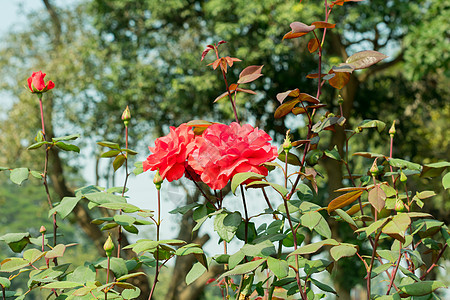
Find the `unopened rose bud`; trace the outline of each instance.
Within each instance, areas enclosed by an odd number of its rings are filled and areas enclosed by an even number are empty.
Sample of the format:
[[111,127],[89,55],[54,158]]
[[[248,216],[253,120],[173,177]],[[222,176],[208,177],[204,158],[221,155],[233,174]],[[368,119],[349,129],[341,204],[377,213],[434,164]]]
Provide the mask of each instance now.
[[397,198],[395,205],[395,210],[398,212],[405,212],[406,210],[406,208],[402,200],[398,199]]
[[283,144],[283,149],[287,152],[289,152],[290,149],[292,149],[292,143],[289,136],[290,132],[290,130],[288,130],[286,134],[286,137]]
[[46,230],[47,229],[43,226],[40,227],[40,232],[41,234],[45,234]]
[[376,158],[372,165],[370,169],[370,174],[371,172],[372,176],[374,176],[378,175],[379,170],[377,165],[377,161]]
[[161,189],[162,181],[163,183],[163,178],[160,176],[159,171],[157,171],[154,177],[153,182],[154,183],[156,188],[158,189],[156,190],[160,190]]
[[395,125],[395,120],[394,120],[391,127],[390,126],[389,133],[392,138],[394,136],[396,132]]
[[109,234],[108,238],[104,244],[104,246],[103,247],[106,253],[107,257],[111,257],[112,253],[114,249],[114,244],[112,240],[110,235]]
[[401,171],[400,176],[400,181],[403,182],[407,181],[407,176],[402,172],[404,171]]
[[121,118],[123,121],[126,127],[129,125],[129,122],[131,118],[131,113],[129,107],[127,106],[125,110],[124,110]]
[[341,105],[344,103],[344,100],[342,96],[340,94],[338,97],[338,104]]

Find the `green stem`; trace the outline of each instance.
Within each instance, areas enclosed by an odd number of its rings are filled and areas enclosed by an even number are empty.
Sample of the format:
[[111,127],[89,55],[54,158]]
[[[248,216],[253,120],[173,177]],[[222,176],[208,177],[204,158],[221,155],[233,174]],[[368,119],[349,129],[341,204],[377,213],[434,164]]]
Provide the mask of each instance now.
[[[156,240],[159,241],[160,232],[160,228],[161,218],[160,220],[161,214],[161,200],[160,189],[157,189],[157,197],[158,201],[157,206],[157,213],[158,213],[156,225]],[[159,264],[159,246],[157,246],[156,251],[156,264],[155,277],[150,294],[148,300],[150,300],[155,290],[156,285],[158,281],[159,271],[160,271]]]

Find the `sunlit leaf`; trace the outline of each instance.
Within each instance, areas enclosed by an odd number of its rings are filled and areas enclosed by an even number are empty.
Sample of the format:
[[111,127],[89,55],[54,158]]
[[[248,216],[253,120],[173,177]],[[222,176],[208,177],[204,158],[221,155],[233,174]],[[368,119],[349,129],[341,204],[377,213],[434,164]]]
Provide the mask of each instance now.
[[316,21],[311,24],[311,26],[315,26],[317,28],[335,28],[335,24],[330,23],[322,21]]
[[405,233],[407,229],[411,223],[411,219],[410,218],[407,214],[401,213],[396,215],[395,215],[392,220],[385,225],[382,229],[382,232],[402,242],[402,243],[405,242]]
[[332,200],[329,204],[327,208],[328,213],[330,213],[335,210],[346,206],[354,202],[355,201],[362,195],[363,191],[354,191],[342,195]]
[[350,73],[344,72],[335,72],[332,70],[331,69],[330,73],[334,74],[333,78],[329,79],[328,81],[331,86],[335,88],[340,90],[341,89],[349,82],[350,77]]
[[385,192],[381,189],[380,185],[376,185],[374,188],[369,191],[368,196],[368,200],[375,209],[379,212],[384,208],[385,204],[386,196]]
[[314,27],[316,26],[312,25],[309,26],[301,22],[294,22],[290,24],[290,28],[291,27],[293,33],[306,33],[310,32],[316,28]]
[[293,97],[298,97],[298,96],[300,93],[298,87],[297,89],[291,90],[285,91],[287,92],[278,93],[276,97],[278,101],[279,101],[281,105],[283,102],[288,96]]
[[364,51],[358,52],[350,56],[346,61],[347,64],[349,64],[355,68],[355,70],[363,69],[367,68],[380,61],[388,57],[388,56],[385,55],[379,52],[372,50],[366,50]]
[[330,254],[332,258],[336,261],[337,261],[343,257],[350,257],[356,254],[357,250],[356,246],[349,244],[343,244],[332,247],[330,250]]
[[413,296],[422,296],[427,295],[435,291],[436,289],[441,288],[447,288],[447,287],[443,282],[439,281],[419,281],[421,282],[416,282],[411,284],[399,286],[398,287],[401,291],[408,295]]
[[300,103],[300,100],[296,100],[294,99],[280,105],[276,110],[274,114],[275,119],[276,118],[280,118],[283,117],[292,111],[292,110],[296,104]]
[[262,76],[261,71],[262,71],[263,65],[260,66],[254,65],[246,67],[241,73],[240,73],[238,82],[236,83],[241,84],[248,83],[253,81]]
[[309,41],[307,46],[310,53],[312,53],[316,51],[318,49],[319,45],[319,44],[316,38],[314,38]]

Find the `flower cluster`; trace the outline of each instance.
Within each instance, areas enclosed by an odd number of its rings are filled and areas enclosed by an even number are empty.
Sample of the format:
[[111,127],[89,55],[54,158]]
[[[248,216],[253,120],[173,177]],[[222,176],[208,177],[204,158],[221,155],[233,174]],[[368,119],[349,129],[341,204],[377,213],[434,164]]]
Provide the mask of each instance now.
[[267,175],[268,171],[262,164],[275,159],[278,155],[276,147],[270,144],[271,138],[267,133],[248,124],[242,126],[234,122],[229,125],[219,124],[213,124],[206,129],[201,136],[196,136],[189,126],[183,124],[176,128],[171,127],[169,135],[159,138],[155,142],[155,147],[148,147],[152,153],[143,164],[145,171],[158,169],[162,177],[170,181],[176,180],[182,177],[185,172],[193,179],[199,179],[213,189],[221,190],[236,173],[251,172]]

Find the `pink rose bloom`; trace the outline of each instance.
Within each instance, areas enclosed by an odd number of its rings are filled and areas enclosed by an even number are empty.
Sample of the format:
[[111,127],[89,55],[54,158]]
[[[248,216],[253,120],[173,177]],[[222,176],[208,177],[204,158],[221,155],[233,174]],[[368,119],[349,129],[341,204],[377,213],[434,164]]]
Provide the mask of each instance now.
[[234,122],[229,125],[219,124],[214,124],[207,128],[202,137],[196,137],[194,150],[188,158],[188,163],[200,176],[202,181],[213,189],[222,189],[235,174],[245,172],[253,172],[264,175],[268,174],[267,168],[260,165],[266,162],[274,160],[278,155],[277,148],[269,143],[272,139],[267,133],[248,124],[241,126],[238,123]]
[[160,174],[163,179],[167,179],[169,182],[180,179],[183,175],[185,171],[185,166],[188,155],[192,152],[194,144],[192,142],[195,138],[194,133],[191,128],[185,124],[181,124],[178,128],[170,127],[170,133],[166,136],[156,139],[155,143],[155,147],[149,147],[149,149],[153,154],[149,155],[143,163],[143,167],[144,171],[151,170],[157,170],[158,168]]
[[40,71],[36,72],[33,72],[31,77],[28,78],[27,83],[28,81],[28,86],[31,92],[34,93],[42,93],[52,89],[56,86],[55,85],[52,81],[48,81],[47,85],[44,81],[44,76],[45,78],[46,74]]

